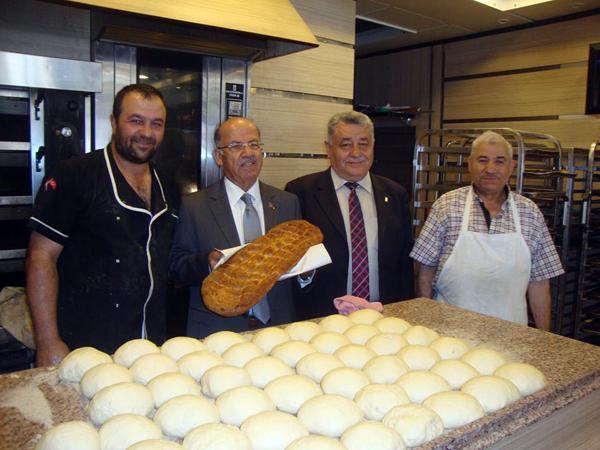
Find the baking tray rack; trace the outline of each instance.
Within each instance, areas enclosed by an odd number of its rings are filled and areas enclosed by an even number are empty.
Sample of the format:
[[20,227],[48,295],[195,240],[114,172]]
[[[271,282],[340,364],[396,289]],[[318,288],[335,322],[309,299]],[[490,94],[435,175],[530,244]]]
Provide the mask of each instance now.
[[578,298],[576,316],[576,338],[582,339],[591,336],[600,336],[600,142],[595,142],[590,147],[587,159],[587,170],[584,191],[584,205],[581,218],[583,226],[580,257],[580,267],[578,283]]

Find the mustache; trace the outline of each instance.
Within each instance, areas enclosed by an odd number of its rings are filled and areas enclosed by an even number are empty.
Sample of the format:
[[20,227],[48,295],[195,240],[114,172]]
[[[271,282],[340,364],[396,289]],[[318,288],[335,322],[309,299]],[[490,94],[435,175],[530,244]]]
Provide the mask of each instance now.
[[137,143],[149,145],[156,145],[156,139],[155,139],[151,137],[137,136],[133,136],[131,140],[133,143]]
[[240,158],[240,164],[251,163],[256,163],[257,161],[257,157],[252,155],[248,155],[250,156],[245,156]]
[[353,163],[357,163],[366,162],[369,160],[364,156],[362,156],[356,157],[350,156],[345,159],[345,162]]

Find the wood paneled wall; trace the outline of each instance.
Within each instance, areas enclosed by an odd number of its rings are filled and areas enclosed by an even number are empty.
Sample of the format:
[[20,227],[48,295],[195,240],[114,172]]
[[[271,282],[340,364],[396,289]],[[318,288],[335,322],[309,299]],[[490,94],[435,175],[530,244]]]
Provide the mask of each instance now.
[[[322,155],[326,152],[323,145],[327,120],[335,113],[352,109],[354,68],[354,20],[356,4],[354,0],[292,0],[293,4],[317,38],[320,44],[317,48],[253,64],[250,72],[252,89],[249,101],[249,116],[254,119],[261,130],[266,152],[280,153],[279,157],[269,157],[265,159],[261,180],[281,188],[289,181],[299,176],[326,168],[329,164],[327,159],[317,158],[298,158],[296,154]],[[293,157],[286,157],[286,153],[294,153]]]
[[445,47],[444,69],[443,127],[463,128],[476,127],[509,127],[523,130],[550,134],[559,139],[563,147],[579,147],[588,148],[592,142],[600,139],[600,117],[585,116],[585,107],[589,45],[600,42],[600,14],[562,22],[448,44]]
[[416,118],[417,138],[428,128],[481,128],[506,127],[554,135],[564,147],[589,147],[592,142],[600,139],[600,116],[585,116],[585,103],[589,44],[600,42],[600,15],[596,15],[535,27],[431,47],[410,50],[358,60],[356,66],[355,98],[357,102],[369,103],[419,106],[425,111]]

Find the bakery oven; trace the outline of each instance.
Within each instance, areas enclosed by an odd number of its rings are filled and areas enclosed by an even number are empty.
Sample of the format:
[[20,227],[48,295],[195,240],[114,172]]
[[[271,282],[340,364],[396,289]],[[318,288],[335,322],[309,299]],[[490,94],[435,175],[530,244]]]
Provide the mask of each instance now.
[[[46,174],[60,161],[89,150],[91,128],[90,94],[100,90],[101,82],[100,65],[95,63],[43,57],[5,52],[0,52],[0,154],[0,267],[0,289],[6,286],[24,286],[24,265],[29,233],[25,225],[31,213],[34,197]],[[0,372],[26,368],[31,358],[31,353],[0,327]]]
[[59,161],[84,152],[90,148],[90,94],[101,89],[100,65],[95,63],[4,52],[0,52],[0,111],[0,225],[3,231],[0,235],[0,287],[8,285],[23,285],[23,268],[28,236],[25,224],[31,212],[34,197],[46,173],[54,167]]

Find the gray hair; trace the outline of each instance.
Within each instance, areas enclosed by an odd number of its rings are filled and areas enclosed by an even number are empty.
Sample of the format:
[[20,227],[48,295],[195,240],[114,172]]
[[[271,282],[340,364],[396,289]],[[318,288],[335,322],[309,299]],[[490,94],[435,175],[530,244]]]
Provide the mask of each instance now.
[[351,124],[359,125],[367,127],[371,137],[374,138],[374,128],[373,123],[367,115],[363,113],[355,111],[346,111],[348,112],[337,113],[329,119],[327,126],[327,139],[330,144],[332,143],[332,138],[338,123]]
[[504,147],[508,153],[509,159],[513,159],[513,150],[511,144],[501,135],[493,131],[488,130],[483,133],[476,138],[472,143],[471,150],[470,154],[472,155],[478,147],[485,144],[492,145],[500,145]]

